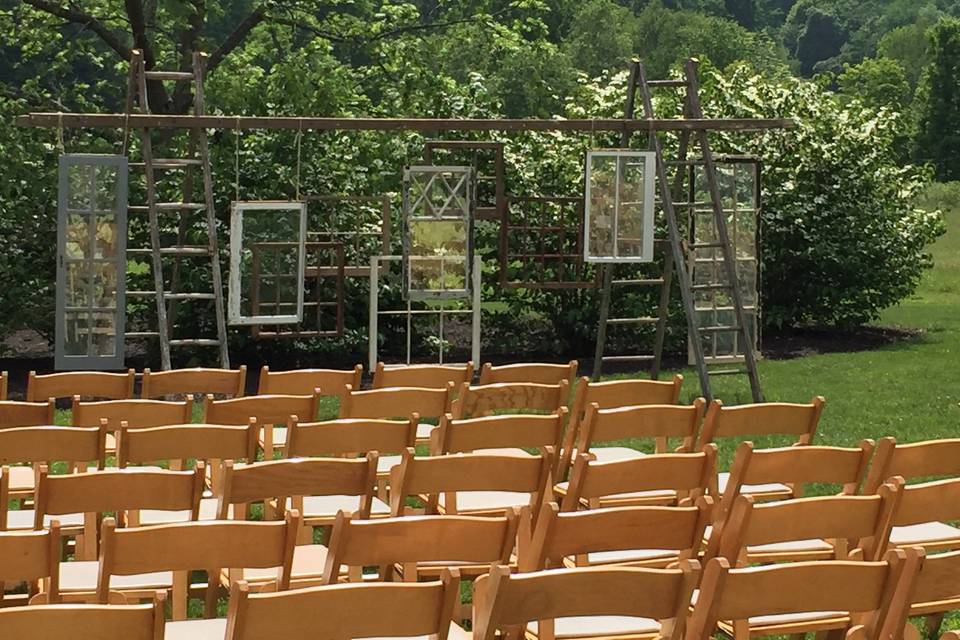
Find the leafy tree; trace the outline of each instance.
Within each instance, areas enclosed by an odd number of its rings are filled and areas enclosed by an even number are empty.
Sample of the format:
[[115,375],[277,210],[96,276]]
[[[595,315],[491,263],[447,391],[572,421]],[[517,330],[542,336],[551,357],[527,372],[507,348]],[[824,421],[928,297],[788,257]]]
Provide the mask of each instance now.
[[960,80],[960,19],[942,19],[930,30],[930,52],[931,62],[924,78],[925,84],[922,94],[922,101],[919,105],[919,131],[916,144],[919,157],[930,161],[934,165],[938,180],[949,181],[960,179],[960,92],[957,85]]
[[933,23],[918,22],[896,28],[883,35],[878,44],[878,55],[887,58],[897,61],[903,69],[909,85],[913,88],[917,87],[923,70],[929,62],[928,42],[927,31]]
[[623,69],[633,54],[634,45],[637,40],[638,20],[630,10],[619,5],[612,0],[587,0],[576,13],[573,19],[568,37],[563,44],[563,48],[577,67],[591,76],[598,76],[602,71]]
[[875,109],[888,108],[901,113],[909,104],[912,96],[912,92],[903,67],[894,59],[882,58],[870,58],[857,65],[844,64],[844,70],[837,78],[840,93],[858,100],[866,106]]
[[752,30],[757,26],[757,16],[758,12],[756,0],[725,0],[725,6],[727,14],[738,23],[745,28]]
[[835,16],[816,8],[807,11],[803,27],[798,35],[794,52],[796,57],[799,61],[801,73],[805,75],[811,75],[817,68],[818,64],[838,55],[846,38],[846,34],[839,23]]

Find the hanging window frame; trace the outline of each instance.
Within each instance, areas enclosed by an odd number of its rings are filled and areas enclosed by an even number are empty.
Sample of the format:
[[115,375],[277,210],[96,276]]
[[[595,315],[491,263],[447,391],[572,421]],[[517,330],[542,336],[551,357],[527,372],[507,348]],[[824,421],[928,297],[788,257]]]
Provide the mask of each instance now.
[[[652,262],[654,258],[654,215],[656,192],[656,154],[651,151],[638,151],[615,149],[588,150],[585,161],[584,182],[583,258],[587,263],[611,263],[615,264]],[[641,218],[642,241],[639,255],[619,255],[619,240],[618,233],[621,216],[621,193],[623,185],[621,178],[621,160],[632,159],[642,160],[643,168],[643,196]],[[613,243],[613,253],[595,254],[591,252],[591,220],[597,216],[598,212],[592,210],[591,204],[595,189],[593,183],[595,159],[614,158],[616,168],[614,182],[615,183],[612,225]]]
[[[460,299],[469,298],[472,293],[474,201],[473,170],[468,166],[445,166],[420,165],[405,167],[403,179],[403,290],[404,300],[415,301]],[[440,280],[445,281],[444,265],[448,262],[463,262],[463,288],[425,288],[413,286],[414,270],[411,265],[421,257],[414,254],[415,244],[413,226],[420,223],[425,224],[461,223],[463,231],[462,244],[464,250],[462,255],[458,253],[430,258],[434,261],[440,260]],[[439,176],[449,194],[439,208],[434,210],[428,198],[430,190]],[[420,197],[413,195],[413,188],[420,182]],[[454,180],[453,185],[445,178],[445,174]],[[427,215],[417,215],[422,210],[428,211]]]
[[[304,296],[303,275],[305,271],[305,248],[307,213],[306,201],[234,201],[231,205],[229,287],[228,296],[228,321],[230,325],[297,324],[302,321]],[[242,313],[243,287],[241,268],[244,248],[243,229],[244,213],[249,211],[264,212],[274,211],[279,212],[299,211],[298,236],[295,242],[297,250],[297,274],[291,274],[297,284],[296,312],[292,314],[269,315],[247,314]],[[285,242],[287,238],[276,238],[276,242]]]
[[[63,370],[111,370],[123,368],[126,307],[125,297],[128,188],[128,160],[124,155],[68,154],[59,157],[58,174],[57,260],[55,316],[55,368]],[[75,194],[72,190],[71,173],[78,167],[89,168],[87,207],[75,206]],[[101,207],[98,178],[100,168],[112,168],[115,172],[111,206]],[[68,317],[74,317],[73,335],[77,337],[83,315],[87,318],[85,354],[73,353],[69,344]],[[72,280],[72,265],[81,265],[79,278],[85,281],[86,292],[84,304],[68,303],[68,294],[74,300],[73,287],[68,291],[68,280]],[[68,226],[72,217],[88,218],[83,243],[72,240]],[[99,329],[104,329],[112,340],[101,341],[100,349],[112,343],[112,353],[94,354],[95,334]],[[95,269],[97,265],[107,270],[100,273],[105,275],[113,264],[113,283],[107,278],[98,279],[103,290],[97,305],[96,287],[98,280]],[[102,242],[112,242],[113,256],[97,255]],[[98,225],[99,218],[113,216],[112,230]],[[78,257],[69,256],[68,243],[76,245],[83,255]],[[112,334],[109,325],[98,327],[96,322],[112,319]],[[113,306],[102,302],[108,298],[112,287]],[[104,237],[104,231],[110,231],[109,237]]]

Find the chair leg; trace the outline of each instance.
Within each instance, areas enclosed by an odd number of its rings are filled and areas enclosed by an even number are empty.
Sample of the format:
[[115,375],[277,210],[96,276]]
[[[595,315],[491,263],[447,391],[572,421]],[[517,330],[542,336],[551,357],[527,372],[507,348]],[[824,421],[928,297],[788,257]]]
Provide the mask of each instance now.
[[219,592],[220,591],[221,573],[220,569],[210,569],[207,573],[207,586],[205,595],[204,612],[204,617],[209,619],[216,617]]
[[940,633],[940,629],[942,625],[945,615],[944,611],[940,613],[937,613],[926,616],[924,623],[925,634],[927,638],[938,638]]
[[309,525],[303,525],[298,532],[296,544],[299,545],[308,545],[313,543],[313,527]]
[[187,616],[188,584],[189,574],[185,571],[175,571],[173,575],[172,602],[172,620],[185,620]]

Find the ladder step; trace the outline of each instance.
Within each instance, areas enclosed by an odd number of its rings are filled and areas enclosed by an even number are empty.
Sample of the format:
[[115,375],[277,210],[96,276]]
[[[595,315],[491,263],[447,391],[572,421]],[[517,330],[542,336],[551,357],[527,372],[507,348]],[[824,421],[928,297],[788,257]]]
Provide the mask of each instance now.
[[155,291],[135,290],[130,290],[126,291],[126,297],[155,297],[156,293]]
[[741,329],[737,326],[719,325],[712,326],[698,327],[698,331],[705,332],[715,332],[734,331],[738,331]]
[[682,80],[649,80],[646,85],[653,87],[686,87],[686,81]]
[[169,300],[211,300],[215,299],[215,293],[174,293],[164,292],[164,299]]
[[657,278],[655,279],[622,279],[613,281],[613,285],[626,286],[658,286],[663,284],[664,282],[663,278]]
[[710,284],[702,284],[694,285],[690,288],[695,291],[708,290],[718,290],[731,289],[731,286],[729,284],[721,283],[712,283]]
[[719,370],[708,370],[708,375],[733,375],[744,374],[748,373],[748,369],[721,369]]
[[637,317],[633,318],[611,318],[606,321],[610,325],[644,324],[654,324],[658,322],[658,318],[654,317]]
[[602,360],[606,362],[624,362],[647,361],[651,361],[655,359],[655,355],[614,355],[612,356],[603,356]]
[[715,242],[713,243],[698,243],[690,245],[690,248],[695,249],[717,248],[721,248],[725,246],[722,242]]
[[[151,165],[156,169],[180,169],[195,166],[202,166],[202,161],[197,159],[158,158],[152,161]],[[129,163],[129,167],[141,169],[146,167],[146,163],[142,162],[136,162],[134,163]]]
[[[194,245],[190,246],[180,246],[162,247],[159,251],[161,255],[196,256],[205,256],[209,255],[209,248],[201,245]],[[135,255],[140,254],[152,254],[152,249],[148,248],[128,248],[126,253]]]
[[220,346],[220,341],[216,339],[173,339],[169,341],[170,347],[195,346]]
[[[167,211],[184,210],[188,209],[193,210],[202,210],[206,209],[206,205],[201,203],[169,202],[163,203],[156,203],[157,210]],[[149,205],[130,205],[127,210],[138,212],[145,212],[149,211]]]
[[126,338],[131,339],[152,338],[159,337],[159,333],[155,331],[142,331],[140,332],[126,332],[125,335]]
[[178,81],[185,80],[194,80],[194,75],[190,72],[168,71],[144,71],[145,79]]

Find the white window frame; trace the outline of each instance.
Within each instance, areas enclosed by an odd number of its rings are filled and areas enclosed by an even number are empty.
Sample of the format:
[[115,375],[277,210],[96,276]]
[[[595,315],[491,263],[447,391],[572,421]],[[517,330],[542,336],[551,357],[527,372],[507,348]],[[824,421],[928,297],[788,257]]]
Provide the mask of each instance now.
[[[591,150],[586,153],[583,243],[584,261],[590,263],[644,263],[653,261],[654,235],[654,201],[656,196],[655,185],[656,163],[656,154],[651,151],[607,150]],[[590,221],[591,183],[593,159],[599,157],[611,157],[617,160],[616,166],[617,174],[616,180],[617,188],[615,195],[614,224],[619,220],[619,201],[620,195],[619,184],[620,158],[636,158],[643,159],[644,167],[644,199],[642,224],[644,233],[640,256],[598,256],[590,254]],[[617,252],[617,235],[615,226],[613,236],[613,250]]]
[[[228,321],[232,325],[279,324],[296,324],[302,321],[304,296],[303,277],[305,266],[305,246],[307,215],[307,203],[303,201],[234,201],[231,205],[229,289],[228,302]],[[245,211],[299,211],[298,254],[298,271],[301,276],[298,282],[296,315],[260,315],[246,316],[241,313],[242,288],[240,267],[243,244],[243,216]]]

